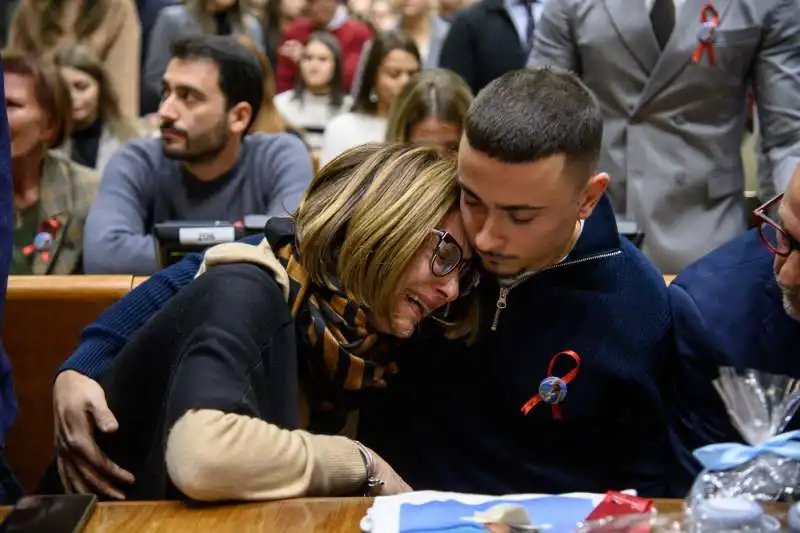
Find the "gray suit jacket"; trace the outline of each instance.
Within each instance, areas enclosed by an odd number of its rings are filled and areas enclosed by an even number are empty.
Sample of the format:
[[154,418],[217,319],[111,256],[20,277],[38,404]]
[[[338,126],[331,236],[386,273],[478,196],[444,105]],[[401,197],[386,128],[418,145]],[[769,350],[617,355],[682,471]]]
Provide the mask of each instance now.
[[610,196],[617,212],[635,219],[645,231],[645,252],[666,273],[674,273],[745,229],[746,217],[742,193],[744,181],[740,151],[745,119],[746,91],[751,84],[755,89],[761,124],[762,145],[777,190],[783,190],[800,160],[800,0],[714,0],[712,4],[721,16],[712,67],[705,56],[697,65],[690,59],[697,45],[701,11],[707,0],[686,0],[678,14],[674,32],[664,51],[660,53],[643,0],[548,0],[538,24],[529,66],[555,65],[577,72],[599,99],[605,120],[600,170],[611,174]]

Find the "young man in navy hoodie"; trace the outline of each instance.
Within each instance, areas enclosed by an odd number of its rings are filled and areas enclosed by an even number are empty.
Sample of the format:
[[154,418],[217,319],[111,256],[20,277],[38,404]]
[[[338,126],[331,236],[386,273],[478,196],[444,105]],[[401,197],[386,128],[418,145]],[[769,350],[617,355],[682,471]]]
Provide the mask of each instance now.
[[[609,202],[603,196],[610,177],[594,173],[602,136],[601,111],[590,93],[573,74],[548,69],[510,72],[489,85],[476,99],[468,115],[459,153],[459,169],[463,190],[461,210],[471,243],[481,258],[486,273],[480,287],[482,323],[474,344],[441,340],[433,327],[403,349],[399,375],[361,414],[361,436],[416,487],[493,493],[589,491],[634,488],[649,496],[667,495],[667,478],[673,460],[660,392],[665,339],[669,339],[670,321],[663,278],[632,244],[619,237]],[[116,423],[95,380],[137,328],[195,274],[200,259],[195,256],[158,274],[85,329],[80,347],[64,366],[53,390],[61,459],[78,478],[72,487],[119,495],[108,487],[127,478],[98,451],[91,434],[95,424],[103,431],[115,431]]]
[[467,234],[486,271],[480,285],[481,325],[476,341],[471,345],[425,338],[408,348],[396,378],[360,417],[361,439],[377,450],[413,488],[489,493],[594,491],[634,488],[646,496],[665,496],[674,459],[660,394],[670,323],[664,278],[629,241],[619,237],[610,204],[604,195],[610,176],[595,172],[602,139],[602,114],[594,98],[575,76],[560,71],[528,70],[509,73],[490,83],[476,98],[468,113],[458,155],[462,212]]

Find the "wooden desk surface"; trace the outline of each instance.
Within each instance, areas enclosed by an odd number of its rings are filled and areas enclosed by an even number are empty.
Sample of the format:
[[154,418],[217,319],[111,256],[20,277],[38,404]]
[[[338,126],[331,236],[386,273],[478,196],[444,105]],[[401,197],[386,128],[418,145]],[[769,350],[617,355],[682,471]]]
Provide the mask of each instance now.
[[134,276],[128,275],[75,275],[53,276],[25,276],[15,275],[8,278],[7,299],[24,301],[37,300],[62,300],[81,301],[99,299],[106,301],[113,297],[114,301],[121,298],[131,290],[134,285]]
[[[179,502],[137,502],[103,503],[97,506],[84,533],[246,533],[251,532],[324,533],[357,533],[361,531],[359,524],[371,504],[371,498],[306,498],[263,503],[237,504],[199,508],[190,508]],[[683,506],[683,500],[656,500],[656,507],[663,512],[680,511]],[[9,508],[0,508],[0,516],[5,516]]]

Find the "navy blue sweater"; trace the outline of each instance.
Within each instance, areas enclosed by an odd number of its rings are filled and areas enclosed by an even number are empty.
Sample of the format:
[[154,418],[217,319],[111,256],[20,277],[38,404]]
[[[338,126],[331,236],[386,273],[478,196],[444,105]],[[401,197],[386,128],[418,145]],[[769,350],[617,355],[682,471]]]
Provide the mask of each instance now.
[[[361,409],[359,438],[376,449],[414,488],[486,493],[597,491],[633,488],[648,496],[669,495],[669,477],[676,463],[660,393],[671,328],[665,283],[661,275],[630,242],[619,237],[610,204],[604,199],[587,222],[576,248],[560,266],[538,273],[510,290],[495,331],[491,331],[500,288],[496,280],[482,280],[482,326],[477,342],[473,346],[425,338],[424,330],[406,351],[394,380]],[[553,356],[563,350],[574,350],[581,358],[580,371],[568,387],[559,421],[548,404],[538,404],[525,417],[520,408],[535,394]],[[558,357],[553,374],[564,377],[574,365],[570,357]]]
[[[692,450],[711,443],[735,441],[742,442],[742,437],[731,423],[725,407],[712,383],[718,376],[718,367],[752,368],[800,379],[800,359],[796,356],[800,340],[800,323],[787,315],[783,308],[781,292],[776,282],[773,267],[774,256],[761,242],[757,230],[753,230],[719,248],[685,269],[668,288],[673,319],[678,358],[672,370],[676,392],[675,401],[670,403],[670,411],[674,417],[674,425],[682,444],[681,453],[688,480],[699,471],[700,465],[691,455]],[[787,430],[800,429],[800,417],[795,416]]]
[[[103,313],[82,332],[78,348],[59,370],[75,370],[96,380],[100,377],[116,355],[138,329],[142,327],[153,314],[164,306],[167,301],[195,277],[203,256],[196,254],[190,254],[180,261],[154,275]],[[254,235],[241,240],[246,243],[256,245],[264,239],[263,235]]]

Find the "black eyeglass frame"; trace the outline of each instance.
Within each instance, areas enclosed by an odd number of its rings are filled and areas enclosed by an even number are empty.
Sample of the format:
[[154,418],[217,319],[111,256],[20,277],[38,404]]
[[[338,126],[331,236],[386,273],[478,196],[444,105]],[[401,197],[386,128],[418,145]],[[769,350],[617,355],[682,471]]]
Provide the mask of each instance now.
[[[459,296],[463,296],[467,294],[477,286],[480,274],[469,259],[465,259],[463,249],[455,238],[449,232],[435,228],[430,231],[439,237],[431,257],[430,266],[431,272],[438,277],[444,277],[456,270],[459,270]],[[438,256],[441,261],[440,248],[445,243],[455,246],[459,255],[459,260],[442,272],[437,272],[435,265]]]

